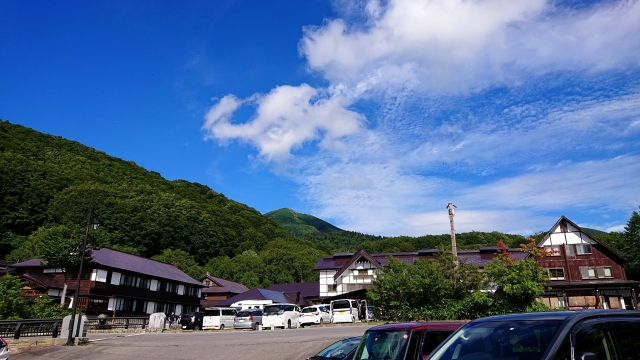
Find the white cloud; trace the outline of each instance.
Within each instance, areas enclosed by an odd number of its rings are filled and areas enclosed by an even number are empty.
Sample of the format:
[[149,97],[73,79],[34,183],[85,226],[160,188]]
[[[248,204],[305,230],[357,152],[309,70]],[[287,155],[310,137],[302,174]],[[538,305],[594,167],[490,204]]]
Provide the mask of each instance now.
[[364,10],[369,20],[364,28],[347,23],[341,19],[331,20],[324,26],[307,28],[299,49],[307,59],[310,69],[322,72],[334,85],[342,84],[350,88],[393,88],[399,86],[451,91],[479,88],[506,81],[513,82],[532,73],[536,74],[559,70],[577,71],[598,70],[640,65],[640,2],[631,0],[605,4],[581,10],[554,9],[552,2],[541,0],[520,0],[453,1],[449,0],[419,1],[391,0],[383,10],[378,2],[372,2]]
[[[291,150],[302,145],[306,141],[320,139],[320,147],[326,149],[340,148],[343,137],[357,132],[365,119],[362,115],[346,109],[347,101],[340,96],[328,97],[306,84],[298,86],[281,86],[274,89],[268,94],[263,96],[255,95],[249,99],[241,100],[232,95],[226,96],[210,109],[205,117],[206,121],[203,128],[206,132],[206,138],[221,141],[240,139],[250,143],[258,148],[261,158],[267,161],[281,161],[289,157]],[[244,103],[255,103],[257,107],[255,116],[247,122],[236,124],[231,123],[232,114]]]

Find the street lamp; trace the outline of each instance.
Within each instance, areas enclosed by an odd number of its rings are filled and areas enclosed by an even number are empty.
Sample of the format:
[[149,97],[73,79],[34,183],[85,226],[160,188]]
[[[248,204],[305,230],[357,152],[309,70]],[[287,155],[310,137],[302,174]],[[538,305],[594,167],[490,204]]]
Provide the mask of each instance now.
[[74,328],[80,289],[80,284],[84,262],[86,247],[87,249],[87,243],[90,224],[95,231],[98,227],[99,223],[96,219],[91,223],[91,218],[93,214],[93,209],[90,207],[82,249],[81,255],[81,259],[79,269],[78,276],[76,280],[76,285],[72,309],[72,313],[69,324],[69,330],[68,339],[66,345],[72,346],[74,343],[73,332]]

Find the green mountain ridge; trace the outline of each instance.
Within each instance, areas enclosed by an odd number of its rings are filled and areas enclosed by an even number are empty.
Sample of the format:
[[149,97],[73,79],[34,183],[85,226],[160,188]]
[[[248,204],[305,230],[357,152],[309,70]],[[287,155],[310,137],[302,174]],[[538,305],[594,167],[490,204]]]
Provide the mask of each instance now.
[[277,223],[290,235],[298,237],[314,233],[325,233],[342,232],[345,231],[321,219],[311,215],[299,213],[289,208],[281,208],[283,209],[274,210],[265,214],[265,216],[273,220]]
[[[169,181],[161,177],[159,173],[146,170],[132,162],[116,158],[76,142],[38,132],[32,129],[0,120],[0,258],[5,258],[8,253],[22,246],[28,236],[39,228],[60,225],[83,226],[89,207],[93,206],[102,227],[90,235],[94,245],[107,246],[130,251],[146,257],[158,255],[168,248],[184,250],[202,265],[215,256],[233,256],[251,248],[259,252],[270,241],[277,239],[293,239],[277,224],[253,208],[229,199],[206,186],[182,180]],[[17,255],[12,260],[25,260]]]

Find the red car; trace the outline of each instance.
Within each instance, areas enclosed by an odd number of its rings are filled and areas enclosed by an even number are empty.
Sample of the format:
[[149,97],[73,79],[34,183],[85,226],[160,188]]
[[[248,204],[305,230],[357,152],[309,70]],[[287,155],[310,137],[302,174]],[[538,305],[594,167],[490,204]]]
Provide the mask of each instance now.
[[467,323],[463,322],[411,322],[409,323],[395,323],[382,325],[370,328],[366,331],[360,344],[355,353],[354,360],[420,360],[424,359],[442,342],[451,334]]

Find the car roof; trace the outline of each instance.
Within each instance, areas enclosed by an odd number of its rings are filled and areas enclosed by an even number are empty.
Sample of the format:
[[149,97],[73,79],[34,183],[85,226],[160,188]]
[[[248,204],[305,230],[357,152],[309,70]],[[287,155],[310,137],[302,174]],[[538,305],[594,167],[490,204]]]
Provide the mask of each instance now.
[[448,321],[442,321],[438,322],[434,321],[435,322],[416,322],[394,323],[385,324],[373,327],[368,330],[385,331],[420,330],[456,330],[466,324],[468,322],[458,321],[460,322]]
[[632,310],[609,310],[595,309],[593,310],[565,311],[539,312],[525,313],[501,315],[477,319],[473,321],[474,324],[484,322],[505,321],[550,320],[566,320],[572,323],[588,318],[601,317],[640,317],[640,311]]

